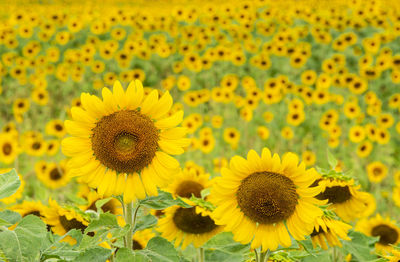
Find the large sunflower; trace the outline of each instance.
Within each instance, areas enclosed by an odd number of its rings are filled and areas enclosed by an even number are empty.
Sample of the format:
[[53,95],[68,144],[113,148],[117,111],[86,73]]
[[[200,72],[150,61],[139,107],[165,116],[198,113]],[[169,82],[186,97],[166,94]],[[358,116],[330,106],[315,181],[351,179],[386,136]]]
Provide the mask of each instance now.
[[144,91],[140,81],[131,82],[125,93],[119,81],[114,82],[113,93],[107,87],[102,90],[103,101],[95,96],[84,93],[80,96],[83,108],[75,107],[71,108],[72,121],[65,121],[66,131],[73,136],[62,140],[62,149],[65,155],[72,157],[69,162],[70,171],[78,176],[82,176],[82,180],[91,187],[96,188],[100,196],[119,195],[123,194],[125,203],[129,203],[137,198],[142,199],[148,195],[152,196],[157,195],[157,186],[165,185],[173,174],[177,173],[179,166],[179,162],[169,155],[178,155],[184,152],[183,147],[189,145],[190,141],[184,137],[186,133],[185,129],[177,126],[182,120],[184,111],[180,111],[169,117],[165,117],[172,106],[173,101],[168,91],[159,99],[159,94],[157,90],[152,90],[144,99]]
[[363,216],[368,206],[367,201],[371,201],[370,194],[363,192],[359,191],[361,185],[355,185],[354,179],[342,179],[338,177],[334,178],[326,178],[317,180],[314,184],[322,187],[322,192],[315,197],[318,199],[323,200],[327,200],[331,204],[328,208],[333,210],[342,219],[347,222]]
[[305,236],[311,234],[313,230],[313,224],[316,218],[322,215],[322,211],[317,205],[323,202],[314,198],[320,191],[319,187],[313,188],[309,187],[319,175],[314,169],[306,169],[304,162],[299,164],[299,159],[294,153],[286,153],[281,160],[277,153],[272,156],[268,149],[264,148],[260,157],[254,150],[250,150],[247,156],[247,160],[239,156],[235,156],[231,159],[229,168],[222,168],[222,177],[216,178],[209,199],[217,206],[212,215],[217,224],[226,225],[226,229],[233,232],[235,240],[244,244],[251,242],[252,249],[262,246],[262,251],[277,249],[279,244],[288,248],[291,244],[289,233],[297,240],[303,240]]
[[379,213],[375,217],[368,219],[362,219],[357,222],[355,229],[363,233],[368,236],[379,237],[379,241],[374,245],[376,249],[381,252],[391,252],[393,249],[392,245],[397,245],[400,241],[400,227],[396,226],[395,222],[388,217],[383,219]]

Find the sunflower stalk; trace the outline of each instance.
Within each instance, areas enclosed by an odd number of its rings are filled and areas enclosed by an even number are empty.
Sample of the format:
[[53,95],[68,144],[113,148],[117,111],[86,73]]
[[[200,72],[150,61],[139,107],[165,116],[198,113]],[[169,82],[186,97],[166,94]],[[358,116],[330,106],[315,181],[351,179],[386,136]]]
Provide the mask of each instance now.
[[271,252],[268,248],[268,250],[264,252],[260,252],[259,257],[257,256],[256,255],[257,259],[256,261],[259,262],[267,262],[271,253]]
[[[124,240],[124,246],[129,249],[133,249],[133,244],[132,239],[134,231],[136,226],[137,214],[140,206],[138,202],[135,203],[131,202],[132,203],[125,204],[124,207],[124,217],[126,224],[130,224],[130,227]],[[135,208],[133,207],[136,206]]]
[[197,248],[197,262],[203,262],[205,261],[205,257],[204,248],[200,247],[201,248]]

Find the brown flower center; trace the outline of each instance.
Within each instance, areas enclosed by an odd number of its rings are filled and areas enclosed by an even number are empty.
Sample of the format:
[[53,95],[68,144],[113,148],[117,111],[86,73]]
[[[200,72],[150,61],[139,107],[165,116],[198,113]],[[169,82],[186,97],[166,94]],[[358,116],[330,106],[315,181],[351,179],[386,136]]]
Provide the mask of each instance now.
[[327,187],[324,192],[323,192],[316,196],[316,198],[320,200],[324,200],[328,199],[328,202],[333,204],[342,203],[350,199],[351,197],[351,193],[348,186],[343,186],[345,187],[339,186],[334,186],[332,187]]
[[255,222],[263,224],[270,224],[280,222],[285,220],[291,216],[295,210],[299,197],[296,191],[296,187],[292,180],[283,175],[269,172],[258,172],[250,175],[242,180],[236,195],[239,207],[246,216]]
[[378,225],[373,228],[372,227],[371,235],[374,236],[379,236],[379,243],[384,245],[395,244],[397,241],[399,236],[397,231],[393,228],[387,225],[381,224],[382,225]]
[[158,131],[153,122],[150,118],[134,110],[122,110],[102,118],[98,121],[96,126],[93,130],[92,143],[92,147],[95,155],[102,164],[107,167],[121,173],[131,173],[138,172],[151,163],[158,148]]
[[191,198],[192,194],[196,197],[199,198],[201,197],[201,191],[203,190],[203,186],[200,184],[196,182],[192,181],[183,181],[178,187],[176,191],[176,194],[181,197],[190,198]]
[[12,151],[12,147],[10,143],[5,143],[2,148],[4,155],[10,155]]
[[203,216],[195,212],[195,207],[191,208],[178,208],[173,216],[173,221],[177,228],[181,230],[186,233],[195,234],[202,234],[210,232],[216,228],[217,226],[212,219],[208,216]]

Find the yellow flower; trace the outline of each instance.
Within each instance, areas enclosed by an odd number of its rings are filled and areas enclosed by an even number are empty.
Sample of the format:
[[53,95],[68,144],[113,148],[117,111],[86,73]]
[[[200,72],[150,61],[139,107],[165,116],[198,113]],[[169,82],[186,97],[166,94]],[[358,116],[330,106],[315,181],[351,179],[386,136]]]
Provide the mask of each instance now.
[[342,245],[339,238],[346,240],[351,240],[347,235],[347,231],[351,229],[351,226],[338,220],[332,219],[327,216],[323,216],[316,219],[313,232],[311,234],[311,238],[314,249],[318,245],[323,249],[327,251],[328,247],[325,241],[326,240],[331,247],[337,246],[342,247]]
[[382,163],[378,161],[376,161],[369,163],[367,166],[367,172],[369,180],[373,183],[379,183],[387,176],[388,170],[387,172],[387,167]]
[[180,111],[169,117],[165,117],[172,105],[173,101],[168,91],[159,99],[159,94],[157,90],[152,90],[145,98],[143,86],[139,80],[129,83],[126,93],[118,81],[114,82],[113,93],[107,88],[102,89],[103,101],[95,96],[84,93],[80,97],[84,109],[77,107],[71,109],[73,121],[65,121],[66,131],[73,136],[66,138],[62,141],[62,150],[65,155],[72,157],[68,163],[71,173],[76,176],[82,176],[82,180],[91,187],[96,188],[100,196],[123,195],[125,203],[151,196],[158,195],[157,186],[163,186],[179,168],[179,162],[169,155],[178,155],[184,152],[183,147],[189,146],[190,140],[185,138],[186,130],[177,126],[182,120],[184,111]]
[[397,245],[400,241],[400,228],[396,226],[395,222],[388,217],[384,218],[378,213],[375,217],[368,219],[362,219],[357,222],[355,229],[363,233],[368,236],[379,237],[379,241],[374,245],[378,252],[384,253],[385,251],[389,252],[393,250],[392,245]]
[[304,162],[299,164],[299,158],[294,153],[286,153],[281,160],[277,154],[272,155],[268,149],[264,148],[260,157],[254,150],[250,150],[247,156],[247,160],[239,156],[235,156],[231,159],[229,168],[222,168],[222,177],[215,178],[209,199],[216,207],[212,214],[217,224],[226,225],[226,230],[233,232],[235,241],[245,244],[251,242],[251,249],[262,247],[262,251],[277,249],[279,244],[285,247],[291,246],[291,239],[289,233],[297,240],[305,239],[303,237],[312,233],[314,220],[322,214],[322,210],[316,205],[324,203],[314,198],[320,191],[319,187],[310,188],[311,184],[319,177],[314,169],[306,170]]

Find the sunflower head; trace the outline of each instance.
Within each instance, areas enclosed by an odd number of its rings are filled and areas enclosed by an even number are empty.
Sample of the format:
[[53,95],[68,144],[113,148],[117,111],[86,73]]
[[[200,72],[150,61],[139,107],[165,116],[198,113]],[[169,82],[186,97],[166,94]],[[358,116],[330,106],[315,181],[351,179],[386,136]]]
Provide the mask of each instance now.
[[[282,159],[276,154],[272,156],[268,149],[264,148],[260,157],[254,150],[249,151],[247,159],[237,156],[233,157],[229,164],[229,168],[222,168],[222,177],[215,178],[209,199],[216,207],[212,214],[217,224],[226,225],[226,229],[233,232],[235,240],[245,244],[251,242],[252,249],[262,246],[262,250],[275,250],[279,244],[283,246],[291,246],[290,232],[295,239],[302,239],[312,232],[314,219],[323,213],[317,205],[324,203],[312,197],[322,192],[320,187],[309,187],[318,177],[317,172],[313,169],[306,170],[304,163],[298,164],[299,160],[296,154],[286,153]],[[285,222],[289,231],[285,227]]]
[[102,92],[103,100],[85,93],[81,95],[81,101],[82,107],[75,107],[71,109],[72,120],[65,121],[65,126],[68,133],[73,136],[62,140],[62,147],[64,154],[70,157],[69,166],[73,175],[81,176],[81,180],[97,190],[100,196],[119,195],[123,194],[125,203],[128,203],[138,198],[142,199],[148,195],[157,195],[157,186],[164,186],[172,175],[176,174],[179,170],[179,162],[169,155],[178,155],[184,152],[183,148],[189,145],[189,139],[184,138],[186,130],[177,126],[183,119],[183,110],[168,116],[173,102],[168,90],[161,97],[158,90],[150,89],[147,95],[139,79],[131,82],[125,91],[118,80],[114,84],[112,93],[108,88],[103,88]]

